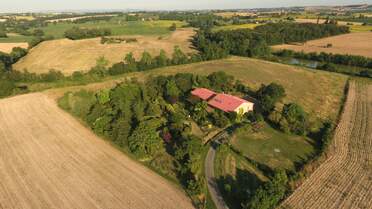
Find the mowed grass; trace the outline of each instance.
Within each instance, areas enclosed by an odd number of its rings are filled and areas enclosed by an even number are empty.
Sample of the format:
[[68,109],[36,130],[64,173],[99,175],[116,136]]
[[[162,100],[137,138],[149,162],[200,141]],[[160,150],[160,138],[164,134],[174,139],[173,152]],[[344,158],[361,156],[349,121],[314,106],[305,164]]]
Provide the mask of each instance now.
[[273,169],[293,169],[295,162],[299,163],[303,160],[305,160],[314,152],[314,148],[309,139],[301,136],[289,135],[276,130],[265,124],[264,128],[256,132],[249,129],[243,131],[237,132],[233,138],[232,143],[234,147],[243,153],[243,155],[261,164],[264,164]]
[[17,34],[8,34],[8,37],[6,38],[0,38],[0,43],[17,43],[28,42],[34,38],[31,36],[25,36]]

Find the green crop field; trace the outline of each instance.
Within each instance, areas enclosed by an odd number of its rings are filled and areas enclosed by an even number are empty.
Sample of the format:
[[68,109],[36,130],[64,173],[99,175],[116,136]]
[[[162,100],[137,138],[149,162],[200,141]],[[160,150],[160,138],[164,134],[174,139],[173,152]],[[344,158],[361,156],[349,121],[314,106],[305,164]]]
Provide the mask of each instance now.
[[293,169],[294,163],[304,161],[315,150],[309,139],[299,136],[285,134],[272,128],[268,125],[264,125],[266,126],[257,132],[255,132],[250,129],[238,132],[236,134],[233,138],[232,143],[234,147],[243,153],[243,155],[255,161],[268,166],[273,169],[280,168]]
[[[92,28],[106,28],[111,29],[113,35],[165,35],[170,34],[169,27],[175,22],[178,28],[187,24],[179,21],[165,21],[161,20],[157,21],[125,21],[119,18],[114,18],[110,21],[89,22],[85,23],[78,24],[70,23],[49,23],[47,27],[38,28],[44,31],[45,35],[50,35],[57,39],[64,38],[65,31],[73,27]],[[33,36],[25,36],[12,34],[7,38],[0,38],[0,43],[6,43],[27,42],[34,38]],[[34,28],[29,31],[35,30]]]

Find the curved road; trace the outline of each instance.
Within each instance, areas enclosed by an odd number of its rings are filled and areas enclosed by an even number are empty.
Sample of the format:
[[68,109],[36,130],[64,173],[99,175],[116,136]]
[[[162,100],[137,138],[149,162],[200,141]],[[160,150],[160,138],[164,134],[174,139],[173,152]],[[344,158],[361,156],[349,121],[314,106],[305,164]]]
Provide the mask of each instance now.
[[214,165],[216,150],[219,144],[219,140],[227,135],[228,134],[224,131],[223,131],[212,139],[210,148],[207,154],[205,161],[205,174],[207,182],[208,189],[211,197],[217,209],[228,209],[228,207],[225,202],[220,192],[217,184],[215,180],[214,167]]

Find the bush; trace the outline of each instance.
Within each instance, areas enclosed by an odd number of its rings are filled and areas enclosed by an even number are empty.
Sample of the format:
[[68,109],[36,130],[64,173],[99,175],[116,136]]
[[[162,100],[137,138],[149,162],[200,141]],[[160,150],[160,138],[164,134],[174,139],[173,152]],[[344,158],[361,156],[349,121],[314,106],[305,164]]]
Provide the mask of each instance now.
[[14,83],[10,81],[4,80],[1,79],[0,82],[0,97],[4,97],[8,96],[12,94],[14,89],[15,89],[15,85]]
[[77,40],[82,39],[91,38],[103,36],[107,36],[111,35],[111,30],[109,29],[98,29],[94,28],[94,29],[81,28],[77,27],[74,27],[66,31],[65,32],[64,36],[69,39],[73,40]]

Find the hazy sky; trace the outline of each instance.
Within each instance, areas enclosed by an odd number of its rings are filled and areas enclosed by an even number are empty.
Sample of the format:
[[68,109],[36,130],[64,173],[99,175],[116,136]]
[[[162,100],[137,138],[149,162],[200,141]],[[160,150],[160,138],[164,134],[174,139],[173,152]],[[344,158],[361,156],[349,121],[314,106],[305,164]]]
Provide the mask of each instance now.
[[110,9],[137,9],[156,10],[163,9],[167,10],[178,9],[217,9],[240,8],[274,7],[285,6],[317,5],[337,5],[344,4],[367,3],[372,4],[372,0],[0,0],[0,12],[18,12],[31,11],[60,10],[87,10]]

